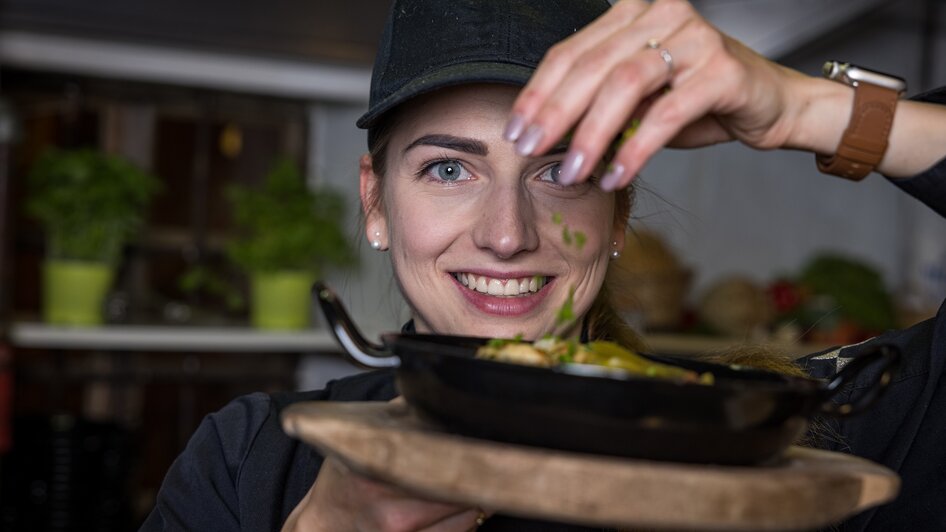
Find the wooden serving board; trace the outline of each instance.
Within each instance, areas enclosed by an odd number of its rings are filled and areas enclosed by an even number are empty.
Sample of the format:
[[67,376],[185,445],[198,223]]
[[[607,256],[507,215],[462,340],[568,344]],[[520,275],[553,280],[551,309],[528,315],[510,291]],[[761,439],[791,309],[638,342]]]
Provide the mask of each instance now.
[[426,498],[486,508],[503,514],[596,526],[714,530],[783,530],[819,528],[895,498],[900,480],[891,470],[855,456],[795,447],[789,449],[784,459],[775,465],[752,467],[713,466],[639,460],[565,452],[469,438],[441,432],[418,419],[406,404],[365,402],[306,402],[289,406],[282,415],[284,431],[318,448],[323,454],[338,458],[355,471],[394,484]]

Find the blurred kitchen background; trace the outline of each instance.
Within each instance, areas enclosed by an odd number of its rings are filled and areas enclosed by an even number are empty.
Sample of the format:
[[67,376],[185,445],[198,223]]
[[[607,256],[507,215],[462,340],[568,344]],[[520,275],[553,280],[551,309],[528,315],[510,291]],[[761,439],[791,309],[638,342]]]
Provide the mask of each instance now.
[[[317,275],[335,287],[369,336],[399,327],[407,316],[384,255],[371,251],[362,237],[358,200],[357,161],[367,144],[354,122],[366,107],[371,63],[387,9],[387,0],[251,2],[0,0],[0,494],[0,530],[128,530],[149,512],[164,473],[203,416],[245,392],[315,387],[358,369],[344,361],[307,299],[307,287]],[[818,174],[811,154],[788,152],[761,153],[732,144],[697,151],[661,153],[642,173],[629,246],[609,281],[622,287],[616,303],[656,351],[683,355],[748,341],[764,342],[796,356],[932,316],[946,295],[946,222],[877,175],[857,184]],[[910,95],[946,84],[946,2],[939,0],[701,0],[693,3],[713,23],[770,57],[815,75],[826,58],[849,61],[907,78]],[[296,304],[284,296],[265,301],[283,287],[304,297]],[[76,289],[98,286],[102,295],[80,295]],[[285,278],[260,273],[287,269]],[[272,235],[297,235],[288,243]],[[90,310],[76,307],[86,297]]]

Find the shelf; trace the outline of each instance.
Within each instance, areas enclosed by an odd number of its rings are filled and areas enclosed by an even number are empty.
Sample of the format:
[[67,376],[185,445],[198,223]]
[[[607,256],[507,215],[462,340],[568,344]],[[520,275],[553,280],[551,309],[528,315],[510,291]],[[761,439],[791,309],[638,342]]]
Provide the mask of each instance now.
[[74,350],[151,351],[212,352],[233,353],[256,352],[339,352],[339,347],[331,333],[325,329],[293,332],[266,332],[247,327],[212,327],[145,325],[113,325],[85,328],[57,326],[31,322],[19,322],[13,324],[10,330],[11,343],[17,347]]
[[[246,327],[209,327],[153,325],[114,325],[86,328],[54,326],[36,322],[16,322],[10,329],[11,342],[16,347],[79,350],[152,351],[249,352],[324,352],[339,353],[340,348],[334,337],[328,330],[320,329],[291,332],[269,332]],[[825,344],[806,344],[794,342],[748,342],[730,338],[673,334],[647,334],[644,339],[650,351],[658,354],[691,355],[715,352],[746,345],[760,345],[798,357],[825,350],[833,346]]]

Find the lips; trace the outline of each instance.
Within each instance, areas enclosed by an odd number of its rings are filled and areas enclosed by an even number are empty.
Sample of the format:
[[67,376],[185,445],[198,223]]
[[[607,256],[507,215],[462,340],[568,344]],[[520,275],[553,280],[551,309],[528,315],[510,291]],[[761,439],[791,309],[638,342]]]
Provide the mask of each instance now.
[[547,282],[548,278],[542,275],[514,278],[499,278],[463,272],[453,273],[454,278],[461,284],[471,290],[493,296],[519,296],[537,293]]
[[476,309],[486,314],[505,317],[523,316],[533,311],[546,297],[549,292],[546,288],[552,283],[554,277],[539,275],[528,276],[520,274],[504,276],[495,276],[466,272],[456,272],[451,275],[464,298]]

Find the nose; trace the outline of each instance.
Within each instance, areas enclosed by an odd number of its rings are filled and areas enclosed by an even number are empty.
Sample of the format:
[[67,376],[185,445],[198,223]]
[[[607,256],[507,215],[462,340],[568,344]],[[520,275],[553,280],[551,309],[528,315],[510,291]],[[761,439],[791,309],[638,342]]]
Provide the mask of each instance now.
[[538,247],[539,239],[536,225],[535,210],[530,197],[524,187],[513,185],[496,189],[486,196],[481,207],[479,221],[473,232],[474,243],[480,248],[489,251],[501,259],[509,259],[521,252],[534,250]]

